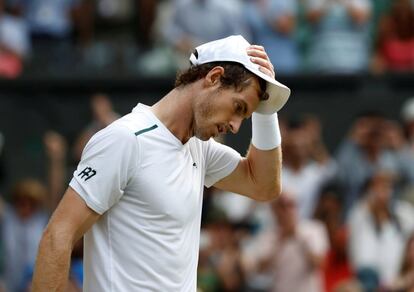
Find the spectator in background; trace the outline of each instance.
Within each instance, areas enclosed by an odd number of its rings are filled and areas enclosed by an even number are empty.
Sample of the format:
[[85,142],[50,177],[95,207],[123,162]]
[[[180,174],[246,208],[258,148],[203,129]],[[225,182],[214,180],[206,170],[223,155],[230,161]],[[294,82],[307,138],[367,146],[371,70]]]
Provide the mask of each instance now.
[[102,36],[116,34],[116,37],[112,36],[113,41],[119,40],[119,35],[131,34],[131,31],[137,35],[137,42],[140,48],[150,48],[154,41],[152,33],[153,26],[156,15],[157,6],[159,1],[147,0],[98,0],[89,2],[93,2],[94,16],[95,23],[94,30],[96,29],[99,40]]
[[220,281],[218,273],[216,268],[212,260],[211,256],[212,252],[212,248],[211,237],[209,228],[204,226],[201,230],[200,244],[198,265],[197,272],[197,287],[198,291],[206,292],[210,292],[219,291],[220,287]]
[[177,0],[172,2],[172,12],[167,22],[163,27],[164,31],[162,33],[168,44],[175,49],[178,54],[179,59],[178,64],[179,67],[188,67],[188,60],[187,56],[193,48],[205,42],[211,41],[232,35],[241,34],[247,39],[249,38],[246,32],[246,25],[242,13],[242,4],[240,0]]
[[221,291],[226,291],[230,292],[243,291],[245,283],[245,277],[241,259],[240,243],[237,236],[237,231],[234,225],[232,225],[228,222],[226,222],[220,226],[217,226],[215,236],[218,243],[217,250],[212,255],[220,281],[221,287]]
[[198,275],[197,284],[199,289],[204,292],[227,291],[244,291],[245,277],[242,265],[239,245],[241,244],[236,225],[232,224],[221,209],[214,207],[210,209],[206,219],[203,223],[201,235],[200,248],[200,255],[198,267]]
[[394,1],[395,0],[371,0],[372,6],[372,13],[373,39],[377,39],[377,32],[380,20],[385,14],[388,14]]
[[298,7],[296,0],[247,0],[244,8],[247,22],[252,38],[252,42],[262,45],[267,48],[267,53],[271,61],[279,74],[292,74],[298,71],[300,63],[300,58],[298,48],[295,39],[296,16]]
[[4,279],[8,291],[21,291],[24,284],[24,277],[27,272],[34,264],[40,239],[44,228],[47,224],[48,216],[44,208],[47,197],[47,190],[39,181],[32,179],[26,179],[18,182],[15,186],[11,193],[11,205],[6,205],[1,215],[1,232],[4,257]]
[[406,243],[401,266],[397,277],[394,281],[389,288],[389,291],[396,292],[401,291],[405,291],[409,292],[414,290],[414,235],[412,234]]
[[67,145],[65,138],[56,132],[53,131],[49,131],[45,133],[43,141],[47,158],[47,188],[48,192],[47,209],[51,212],[55,209],[59,202],[64,192],[64,188],[66,181],[66,167]]
[[4,154],[4,147],[5,141],[4,136],[2,132],[0,132],[0,194],[1,196],[2,185],[5,179],[6,173],[5,175],[4,159],[5,155]]
[[379,31],[375,54],[373,60],[373,72],[396,71],[414,71],[414,8],[410,0],[395,0],[389,13],[382,16],[379,25]]
[[11,192],[11,204],[6,203],[0,215],[0,220],[2,244],[2,252],[4,256],[4,277],[7,291],[25,291],[30,281],[39,242],[48,220],[49,215],[55,208],[63,191],[63,187],[65,179],[65,164],[66,150],[65,141],[62,136],[54,132],[49,132],[45,134],[44,141],[45,148],[48,159],[48,187],[45,187],[40,181],[31,178],[22,180],[16,183]]
[[[48,131],[44,136],[44,144],[48,160],[47,163],[47,191],[48,195],[44,205],[44,211],[47,217],[53,212],[60,200],[63,193],[66,180],[66,166],[67,146],[64,137],[53,131]],[[81,292],[83,281],[83,238],[75,244],[71,257],[71,267],[69,275],[69,280],[65,292]],[[27,265],[27,267],[23,275],[23,279],[20,288],[22,292],[31,291],[31,283],[33,275],[33,270],[34,264]]]
[[393,174],[378,169],[367,181],[364,191],[364,197],[354,206],[349,215],[348,220],[350,235],[349,247],[351,262],[358,276],[366,291],[375,291],[380,287],[388,287],[397,277],[403,254],[403,248],[407,239],[414,229],[414,210],[412,206],[407,203],[392,198],[394,189],[394,178]]
[[399,135],[403,137],[395,140],[403,140],[404,142],[401,152],[401,159],[404,163],[404,167],[406,168],[409,175],[409,179],[406,183],[403,195],[403,197],[409,201],[414,205],[414,161],[413,163],[414,157],[414,98],[409,98],[403,103],[401,110],[401,118],[403,123],[403,127],[401,131],[405,134]]
[[[251,250],[245,250],[245,267],[249,274],[254,276],[249,281],[249,291],[263,291],[286,292],[298,291],[315,292],[323,292],[322,268],[325,256],[328,249],[328,240],[325,228],[321,223],[313,220],[299,220],[298,211],[297,206],[298,202],[296,197],[287,193],[282,193],[280,197],[272,203],[272,208],[276,226],[259,234]],[[261,286],[260,290],[253,286],[259,282],[253,280],[261,274],[271,278],[266,287]]]
[[401,108],[401,117],[403,121],[404,125],[404,129],[406,136],[408,140],[408,144],[411,151],[414,151],[414,97],[409,97],[403,104]]
[[15,78],[21,74],[23,69],[23,63],[30,51],[30,42],[28,29],[23,19],[22,19],[5,12],[4,0],[0,0],[0,77]]
[[376,169],[387,169],[394,173],[398,173],[398,163],[392,152],[386,149],[385,145],[383,128],[387,120],[379,112],[370,111],[359,114],[352,125],[349,135],[340,145],[336,156],[338,165],[338,179],[344,189],[344,211],[345,216],[356,201],[357,201],[362,191],[363,184],[370,178]]
[[140,46],[144,48],[150,48],[154,41],[152,33],[152,29],[155,21],[158,1],[148,0],[139,0],[137,2],[138,26],[137,30],[138,36],[138,42]]
[[283,141],[284,157],[284,161],[282,177],[283,189],[295,195],[298,203],[299,213],[300,218],[311,218],[313,215],[321,186],[335,176],[336,168],[336,164],[330,157],[323,144],[321,134],[319,121],[314,117],[309,116],[302,119],[292,120],[287,126]]
[[400,193],[402,189],[414,184],[414,153],[412,148],[411,150],[407,138],[404,134],[403,127],[397,121],[389,120],[383,126],[382,130],[384,137],[384,145],[386,150],[391,152],[395,159],[397,164],[397,178],[396,185],[398,193]]
[[78,38],[80,44],[85,44],[90,41],[92,31],[91,28],[91,9],[87,7],[89,1],[83,0],[5,0],[12,11],[24,19],[27,24],[31,37],[33,49],[32,60],[45,71],[45,66],[51,64],[61,69],[67,65],[72,64],[74,53],[74,47],[72,43],[75,31],[77,32]]
[[364,71],[368,70],[370,47],[369,30],[370,26],[371,6],[370,0],[304,0],[306,15],[311,31],[311,36],[309,52],[307,59],[310,71],[324,73],[352,73]]
[[77,32],[79,43],[86,43],[90,41],[91,25],[91,12],[88,1],[82,0],[6,0],[8,4],[15,12],[21,14],[28,24],[32,38],[35,40],[41,39],[60,40],[71,39],[75,31]]
[[351,134],[340,146],[337,157],[338,163],[338,176],[345,189],[345,212],[349,209],[361,193],[361,188],[365,180],[369,178],[375,170],[379,168],[388,170],[392,172],[396,175],[395,182],[396,193],[400,195],[402,191],[414,183],[414,154],[410,148],[408,141],[404,134],[402,126],[398,122],[386,119],[376,112],[367,112],[360,115],[356,120],[351,130]]
[[95,133],[104,128],[114,121],[120,117],[115,111],[108,95],[101,93],[97,93],[91,96],[90,104],[92,112],[92,120],[88,126],[83,130],[76,140],[73,150],[74,158],[77,163],[80,160],[84,147],[89,140]]
[[330,245],[323,267],[325,287],[325,291],[338,291],[341,286],[347,283],[348,285],[354,281],[354,273],[349,261],[347,246],[348,242],[348,228],[343,222],[341,214],[342,214],[342,197],[340,187],[335,183],[332,182],[327,184],[322,188],[316,209],[314,218],[324,223],[327,231]]

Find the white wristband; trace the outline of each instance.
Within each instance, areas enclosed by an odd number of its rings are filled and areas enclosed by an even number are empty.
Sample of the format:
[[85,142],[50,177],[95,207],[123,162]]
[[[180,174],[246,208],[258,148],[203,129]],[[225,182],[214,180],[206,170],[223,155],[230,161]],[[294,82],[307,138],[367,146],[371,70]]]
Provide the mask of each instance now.
[[254,112],[252,115],[252,143],[257,149],[262,150],[270,150],[275,148],[281,145],[281,136],[279,126],[277,112],[271,115],[267,115]]

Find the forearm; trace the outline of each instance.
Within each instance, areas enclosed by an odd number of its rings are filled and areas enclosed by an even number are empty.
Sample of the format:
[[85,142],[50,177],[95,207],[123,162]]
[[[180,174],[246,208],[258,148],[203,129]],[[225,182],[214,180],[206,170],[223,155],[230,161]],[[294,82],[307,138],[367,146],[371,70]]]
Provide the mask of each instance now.
[[255,113],[252,117],[252,144],[248,152],[247,157],[250,175],[255,186],[258,190],[255,195],[255,199],[262,200],[268,200],[273,199],[281,192],[281,167],[282,163],[281,140],[277,114],[269,115],[263,115]]
[[260,150],[251,144],[247,157],[252,182],[256,187],[253,199],[264,201],[272,200],[280,194],[281,190],[281,175],[282,155],[281,146],[271,150]]
[[70,264],[70,257],[72,249],[72,245],[65,240],[56,240],[54,235],[50,232],[46,231],[44,234],[40,244],[33,277],[32,292],[41,292],[45,291],[54,292],[65,291],[68,279]]

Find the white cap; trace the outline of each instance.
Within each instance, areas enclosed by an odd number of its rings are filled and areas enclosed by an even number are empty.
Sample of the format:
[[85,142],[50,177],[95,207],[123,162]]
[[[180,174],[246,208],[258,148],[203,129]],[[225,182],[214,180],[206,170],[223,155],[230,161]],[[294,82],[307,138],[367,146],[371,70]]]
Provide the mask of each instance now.
[[235,62],[242,64],[245,68],[257,76],[263,79],[267,82],[267,88],[266,92],[269,94],[269,98],[260,102],[256,110],[256,112],[264,114],[273,114],[282,108],[289,98],[290,93],[290,89],[286,86],[269,76],[259,70],[260,66],[250,61],[250,57],[247,53],[247,49],[250,45],[241,35],[229,36],[229,37],[206,43],[195,48],[197,56],[193,53],[190,57],[190,62],[194,65],[199,65],[211,62],[218,62],[222,61]]

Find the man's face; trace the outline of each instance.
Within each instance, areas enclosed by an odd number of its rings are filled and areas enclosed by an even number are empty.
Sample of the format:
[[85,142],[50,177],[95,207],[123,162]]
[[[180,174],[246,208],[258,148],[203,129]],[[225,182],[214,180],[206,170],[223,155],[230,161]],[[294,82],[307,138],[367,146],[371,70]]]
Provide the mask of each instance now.
[[214,137],[228,132],[237,133],[244,119],[250,117],[253,112],[257,107],[259,103],[260,86],[257,78],[253,77],[247,81],[248,85],[238,92],[235,88],[218,88],[214,90],[194,107],[194,123],[193,128],[194,136],[202,140],[207,140],[211,137]]

